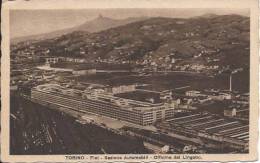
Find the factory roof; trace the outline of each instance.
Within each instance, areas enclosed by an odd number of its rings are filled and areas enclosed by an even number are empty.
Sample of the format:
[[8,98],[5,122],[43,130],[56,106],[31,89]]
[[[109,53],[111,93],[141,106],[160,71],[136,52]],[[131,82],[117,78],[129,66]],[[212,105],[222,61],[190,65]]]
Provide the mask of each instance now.
[[213,115],[209,113],[204,113],[202,114],[196,114],[173,118],[167,120],[171,125],[172,127],[176,126],[181,126],[184,128],[190,129],[195,131],[212,135],[213,134],[217,136],[225,137],[227,138],[240,140],[244,141],[248,141],[249,133],[249,126],[245,124],[240,123],[239,121],[226,119]]
[[[63,87],[57,84],[45,84],[43,85],[39,85],[34,88],[35,90],[42,91],[42,92],[54,94],[68,98],[68,97],[72,99],[79,100],[84,100],[88,99],[93,100],[100,101],[104,103],[112,104],[119,107],[124,106],[123,108],[134,108],[141,111],[150,109],[154,107],[158,107],[164,105],[161,103],[154,104],[152,103],[139,101],[122,98],[114,96],[111,94],[105,92],[103,93],[99,93],[92,90],[88,90],[82,91],[80,90]],[[83,97],[83,95],[87,95]]]

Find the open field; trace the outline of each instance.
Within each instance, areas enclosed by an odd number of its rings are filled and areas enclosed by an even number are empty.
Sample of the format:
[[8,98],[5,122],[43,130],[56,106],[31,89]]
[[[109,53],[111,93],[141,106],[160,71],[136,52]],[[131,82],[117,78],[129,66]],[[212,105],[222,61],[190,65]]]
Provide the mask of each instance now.
[[[141,88],[146,89],[160,91],[182,87],[187,86],[191,86],[192,89],[202,90],[203,89],[212,89],[210,88],[228,90],[229,88],[229,75],[222,75],[214,77],[209,77],[204,75],[179,73],[153,73],[146,75],[140,75],[133,73],[98,73],[94,75],[87,75],[83,76],[75,77],[77,81],[85,82],[96,83],[108,85],[124,85],[137,83],[144,84],[150,84]],[[233,90],[243,92],[249,92],[249,81],[248,74],[245,72],[233,75]]]

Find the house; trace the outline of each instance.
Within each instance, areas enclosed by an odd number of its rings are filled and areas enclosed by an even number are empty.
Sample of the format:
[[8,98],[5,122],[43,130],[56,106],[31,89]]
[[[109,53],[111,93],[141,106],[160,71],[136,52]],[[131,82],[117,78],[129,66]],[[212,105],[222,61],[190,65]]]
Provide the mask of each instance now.
[[249,113],[249,108],[227,108],[229,109],[225,109],[224,112],[224,116],[229,117],[234,117],[241,118],[245,117],[244,118],[248,117]]
[[49,58],[45,58],[46,65],[47,64],[53,63],[54,64],[58,62],[59,60],[59,58],[57,57],[53,57]]

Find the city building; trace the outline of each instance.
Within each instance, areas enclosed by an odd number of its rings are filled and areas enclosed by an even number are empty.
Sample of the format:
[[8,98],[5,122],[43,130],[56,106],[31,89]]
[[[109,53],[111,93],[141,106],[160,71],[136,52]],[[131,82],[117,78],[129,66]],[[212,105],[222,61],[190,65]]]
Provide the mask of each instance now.
[[230,107],[224,110],[224,116],[229,117],[235,118],[243,120],[248,120],[249,118],[249,108],[248,106],[246,107]]
[[46,64],[52,64],[50,63],[54,64],[58,62],[59,62],[59,58],[57,57],[52,57],[48,58],[45,58]]
[[242,104],[246,105],[249,105],[249,99],[250,101],[249,97],[249,93],[245,93],[245,94],[238,95],[234,98],[233,103],[241,104],[244,105]]
[[131,92],[136,90],[136,85],[132,84],[130,85],[126,85],[114,86],[110,86],[106,88],[106,91],[113,94],[118,94],[122,93]]
[[166,119],[173,117],[174,113],[174,107],[161,103],[156,104],[116,97],[110,93],[100,92],[89,90],[82,91],[74,89],[69,89],[56,84],[46,84],[44,85],[39,85],[35,87],[31,90],[31,99],[36,102],[49,106],[64,108],[68,108],[79,112],[92,113],[113,118],[124,121],[140,125],[151,125],[156,122],[161,120]]
[[168,99],[172,99],[172,91],[171,90],[168,90],[160,92],[160,99],[164,100]]
[[231,94],[229,93],[219,91],[209,90],[199,91],[193,90],[189,90],[191,91],[186,91],[185,94],[186,96],[193,97],[207,97],[213,100],[221,100],[219,101],[226,100],[230,100],[231,98]]

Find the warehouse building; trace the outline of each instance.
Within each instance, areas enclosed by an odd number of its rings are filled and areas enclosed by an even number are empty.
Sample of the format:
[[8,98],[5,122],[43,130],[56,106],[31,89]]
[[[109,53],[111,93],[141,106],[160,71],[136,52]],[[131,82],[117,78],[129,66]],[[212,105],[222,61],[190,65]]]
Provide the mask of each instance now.
[[240,122],[235,120],[231,120],[223,118],[213,115],[209,113],[198,113],[169,119],[162,123],[156,126],[162,130],[166,130],[167,132],[171,132],[191,138],[196,139],[200,142],[202,141],[204,145],[208,145],[212,147],[218,148],[222,148],[228,147],[240,150],[246,151],[248,150],[249,132],[249,126]]

